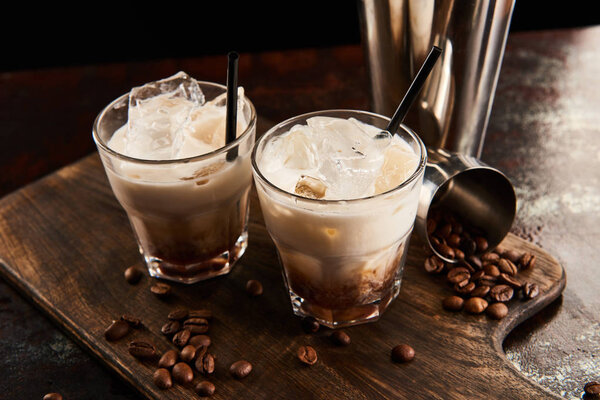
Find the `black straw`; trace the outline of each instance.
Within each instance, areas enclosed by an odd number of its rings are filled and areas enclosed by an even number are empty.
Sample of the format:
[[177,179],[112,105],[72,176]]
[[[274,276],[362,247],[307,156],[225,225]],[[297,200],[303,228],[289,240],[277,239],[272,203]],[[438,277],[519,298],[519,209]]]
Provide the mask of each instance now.
[[[226,108],[226,144],[230,143],[236,139],[237,118],[238,68],[239,54],[233,51],[228,53],[227,87]],[[229,150],[226,157],[227,161],[234,161],[238,154],[238,149],[237,146]]]
[[418,72],[415,78],[412,82],[407,92],[401,101],[386,129],[389,132],[393,135],[398,129],[412,104],[421,90],[426,80],[438,59],[442,51],[439,47],[433,46],[425,61]]

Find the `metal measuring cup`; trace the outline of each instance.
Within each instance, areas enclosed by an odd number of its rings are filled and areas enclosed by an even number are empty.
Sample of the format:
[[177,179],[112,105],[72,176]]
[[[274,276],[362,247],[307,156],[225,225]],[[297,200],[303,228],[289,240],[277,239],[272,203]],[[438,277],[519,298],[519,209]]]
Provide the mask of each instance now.
[[509,180],[502,172],[485,164],[477,158],[457,153],[453,153],[443,149],[428,149],[428,160],[424,176],[424,180],[420,195],[415,226],[417,233],[437,256],[449,263],[455,263],[459,261],[445,257],[437,251],[431,242],[427,230],[427,220],[431,208],[439,206],[452,212],[467,224],[477,227],[483,230],[488,241],[488,248],[493,249],[503,240],[509,231],[516,215],[517,205],[516,193],[513,186]]

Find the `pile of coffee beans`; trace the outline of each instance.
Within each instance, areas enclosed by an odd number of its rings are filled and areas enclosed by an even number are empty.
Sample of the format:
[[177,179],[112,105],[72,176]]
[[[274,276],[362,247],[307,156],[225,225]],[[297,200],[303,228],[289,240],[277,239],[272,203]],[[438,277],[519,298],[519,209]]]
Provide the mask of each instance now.
[[449,311],[464,311],[470,314],[480,314],[484,312],[491,318],[498,320],[504,318],[508,313],[508,305],[511,300],[518,297],[526,300],[535,298],[540,292],[539,286],[535,283],[522,281],[519,276],[520,271],[532,269],[536,262],[536,256],[530,253],[520,253],[514,250],[498,247],[489,252],[488,242],[480,230],[466,226],[452,213],[435,210],[427,225],[430,241],[436,250],[446,258],[457,260],[454,264],[446,261],[434,254],[424,260],[424,270],[431,274],[445,274],[447,283],[453,288],[455,294],[442,300],[442,307]]

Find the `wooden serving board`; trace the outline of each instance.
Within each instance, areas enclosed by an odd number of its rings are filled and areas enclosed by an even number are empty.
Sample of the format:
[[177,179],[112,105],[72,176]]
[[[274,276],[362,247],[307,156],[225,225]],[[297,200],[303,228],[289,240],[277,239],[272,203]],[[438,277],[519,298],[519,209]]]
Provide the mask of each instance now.
[[[525,377],[506,359],[502,349],[503,339],[512,328],[543,308],[560,295],[566,282],[564,270],[555,259],[535,246],[512,235],[505,238],[504,247],[533,252],[538,258],[536,267],[523,276],[540,285],[543,294],[529,301],[512,300],[509,315],[498,323],[486,317],[447,312],[441,308],[441,299],[452,292],[442,278],[429,276],[422,268],[425,252],[418,239],[413,236],[400,294],[379,321],[346,329],[353,341],[349,347],[336,347],[329,341],[327,328],[309,336],[301,330],[299,319],[292,314],[274,247],[265,229],[255,192],[251,201],[250,243],[246,253],[230,275],[188,286],[174,284],[174,295],[168,301],[160,300],[148,290],[154,280],[146,275],[136,286],[127,284],[122,276],[125,268],[142,264],[126,215],[114,198],[97,155],[93,154],[0,200],[0,271],[3,276],[85,348],[146,396],[155,399],[190,399],[198,397],[191,387],[176,386],[164,392],[151,382],[155,365],[138,361],[127,352],[127,344],[134,339],[151,340],[161,352],[175,347],[159,332],[168,312],[178,306],[212,309],[215,317],[210,329],[213,344],[211,349],[217,358],[215,375],[210,379],[217,387],[214,399],[263,398],[439,399],[491,398],[506,399],[560,398]],[[123,314],[130,314],[141,319],[145,327],[116,342],[107,342],[102,334],[110,322]],[[401,343],[409,343],[416,351],[416,358],[408,364],[395,364],[390,359],[390,348]],[[255,368],[248,377],[238,382],[228,374],[228,365],[239,359],[249,360]],[[296,349],[304,344],[314,346],[320,359],[313,367],[303,366],[296,357]],[[264,295],[252,298],[245,293],[247,279],[258,279],[264,284]]]

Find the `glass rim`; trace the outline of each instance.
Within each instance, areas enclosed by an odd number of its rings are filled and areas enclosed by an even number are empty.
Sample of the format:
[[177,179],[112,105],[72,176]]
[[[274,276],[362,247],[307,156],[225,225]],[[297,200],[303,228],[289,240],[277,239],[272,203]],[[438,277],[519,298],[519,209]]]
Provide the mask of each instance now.
[[[110,148],[98,134],[98,124],[108,111],[131,93],[128,92],[119,96],[103,108],[96,117],[93,124],[92,129],[93,138],[96,144],[104,151],[117,158],[122,160],[140,164],[155,165],[163,165],[177,163],[185,163],[206,160],[227,152],[231,149],[239,145],[250,133],[256,125],[257,120],[257,116],[255,108],[253,104],[247,96],[244,96],[244,100],[249,105],[251,113],[251,118],[245,130],[231,142],[222,147],[200,155],[183,158],[156,160],[138,158],[125,155]],[[226,90],[228,89],[225,85],[207,81],[195,81],[200,85],[211,86]]]
[[352,202],[358,202],[378,198],[400,190],[406,187],[418,178],[418,177],[425,169],[427,158],[427,153],[425,145],[418,135],[410,128],[402,123],[400,127],[414,139],[418,145],[421,154],[419,162],[414,172],[405,180],[402,183],[387,191],[369,196],[349,199],[316,199],[304,197],[287,191],[275,185],[271,182],[263,175],[258,166],[256,160],[256,154],[260,143],[267,139],[265,138],[284,125],[289,124],[296,120],[308,118],[329,113],[355,113],[378,118],[389,122],[390,118],[379,114],[367,111],[350,109],[330,109],[306,113],[289,118],[275,125],[257,139],[254,145],[251,155],[251,162],[253,170],[260,180],[279,193],[290,196],[298,201],[316,204],[344,204]]

